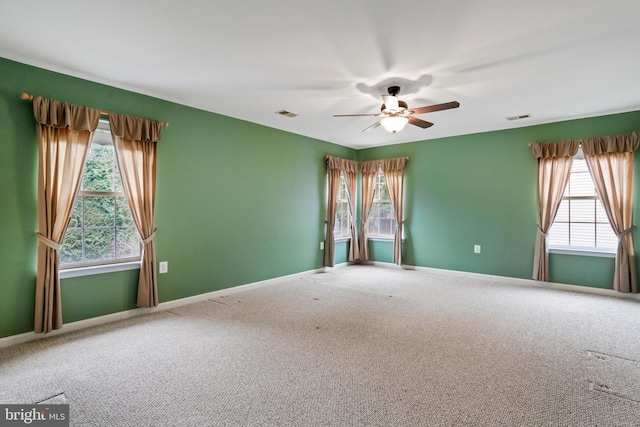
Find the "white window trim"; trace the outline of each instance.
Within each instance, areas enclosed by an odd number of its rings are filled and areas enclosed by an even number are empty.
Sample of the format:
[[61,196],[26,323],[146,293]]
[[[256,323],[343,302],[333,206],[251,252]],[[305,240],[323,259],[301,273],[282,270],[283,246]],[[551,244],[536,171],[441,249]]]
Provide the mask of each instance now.
[[[60,264],[59,277],[60,279],[107,273],[130,270],[139,269],[141,264],[142,250],[142,242],[140,242],[141,248],[140,256],[98,261],[93,262]],[[124,191],[102,191],[80,190],[77,196],[124,197]],[[96,130],[111,133],[109,120],[100,119]],[[104,145],[114,145],[111,143]]]
[[560,254],[582,256],[586,256],[608,258],[616,258],[616,251],[611,251],[601,248],[584,247],[568,246],[551,246],[548,248],[548,252],[554,254]]
[[[383,235],[368,235],[367,238],[370,241],[374,241],[389,242],[393,243],[395,240],[393,235],[389,236]],[[407,239],[403,237],[401,241],[403,244],[406,240]]]
[[64,269],[66,270],[60,270],[59,275],[60,279],[79,277],[98,274],[108,273],[131,270],[140,269],[141,261],[133,261],[131,262],[127,262],[98,265],[83,267]]
[[[376,191],[374,191],[374,197],[372,203],[372,209],[375,204],[391,204],[391,200],[376,198],[375,194],[377,193],[378,187],[379,176],[382,175],[383,179],[385,179],[384,187],[386,188],[386,179],[384,176],[384,172],[380,166],[376,175],[376,183],[375,185]],[[394,241],[394,233],[389,234],[368,234],[367,236],[368,240],[381,241]],[[404,243],[404,238],[402,240]],[[370,216],[371,219],[371,213]]]
[[[554,245],[548,245],[548,253],[581,256],[585,256],[607,258],[615,258],[616,256],[617,249],[609,248],[576,246]],[[568,197],[565,199],[581,200],[598,200],[602,203],[597,191],[595,196],[578,196]],[[574,157],[574,159],[584,159],[584,154],[580,145],[578,152]],[[565,198],[563,195],[563,201]]]

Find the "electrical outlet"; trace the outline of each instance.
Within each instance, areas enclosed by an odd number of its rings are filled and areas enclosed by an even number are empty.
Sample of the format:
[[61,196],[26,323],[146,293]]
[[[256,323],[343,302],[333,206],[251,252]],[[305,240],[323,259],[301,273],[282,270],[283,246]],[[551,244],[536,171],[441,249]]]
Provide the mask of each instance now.
[[320,242],[320,250],[324,250],[324,242]]
[[159,263],[159,273],[161,274],[168,273],[168,262],[166,261],[164,261]]
[[478,254],[481,253],[481,245],[474,245],[474,253]]

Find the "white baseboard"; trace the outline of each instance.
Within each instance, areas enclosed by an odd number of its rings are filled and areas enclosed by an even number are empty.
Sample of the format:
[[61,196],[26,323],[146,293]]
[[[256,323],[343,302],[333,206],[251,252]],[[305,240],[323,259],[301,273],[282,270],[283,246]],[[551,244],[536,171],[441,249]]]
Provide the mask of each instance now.
[[[443,274],[482,278],[500,282],[530,286],[540,287],[550,289],[584,293],[613,297],[636,300],[640,301],[640,294],[624,293],[610,289],[598,288],[587,286],[576,285],[539,281],[531,279],[517,278],[469,272],[441,269],[429,267],[414,266],[408,265],[403,265],[402,268],[410,270],[426,271],[439,274]],[[382,265],[383,263],[375,263]]]
[[[0,338],[0,348],[7,347],[17,344],[43,339],[95,326],[126,319],[147,314],[171,309],[177,307],[213,298],[236,293],[251,289],[254,289],[270,285],[293,278],[326,271],[325,268],[321,268],[251,283],[243,285],[232,287],[161,303],[157,307],[145,308],[137,308],[120,312],[64,324],[61,328],[50,332],[46,334],[39,334],[31,332]],[[339,267],[344,266],[340,263]]]
[[[157,307],[149,308],[137,308],[125,311],[64,324],[62,328],[46,334],[38,334],[31,332],[0,338],[0,348],[54,336],[90,327],[126,319],[155,312],[162,311],[189,304],[213,298],[271,285],[289,279],[316,273],[328,272],[327,268],[316,269],[219,290],[161,303]],[[370,261],[361,264],[430,272],[440,274],[473,277],[492,280],[506,283],[540,287],[550,289],[595,294],[605,296],[630,299],[640,301],[640,294],[621,293],[614,290],[575,285],[536,281],[532,279],[515,278],[485,274],[407,265],[399,266],[393,263]],[[341,268],[351,265],[353,263],[339,263],[332,268]]]

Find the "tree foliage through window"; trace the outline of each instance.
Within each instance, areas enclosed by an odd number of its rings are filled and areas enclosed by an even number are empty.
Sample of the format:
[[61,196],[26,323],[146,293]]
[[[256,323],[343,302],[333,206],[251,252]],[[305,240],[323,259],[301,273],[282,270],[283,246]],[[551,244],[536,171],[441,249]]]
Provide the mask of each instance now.
[[84,264],[100,264],[140,259],[140,240],[122,189],[122,183],[109,131],[97,129],[85,165],[81,190],[74,207],[68,228],[65,235],[60,253],[60,263],[66,267]]

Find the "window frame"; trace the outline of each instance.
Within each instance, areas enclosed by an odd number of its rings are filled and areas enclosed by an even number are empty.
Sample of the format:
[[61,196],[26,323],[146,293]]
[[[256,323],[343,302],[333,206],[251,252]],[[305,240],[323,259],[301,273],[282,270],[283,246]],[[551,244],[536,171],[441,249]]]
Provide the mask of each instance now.
[[[349,240],[351,237],[350,228],[351,230],[351,221],[352,215],[350,215],[350,207],[348,202],[348,198],[346,182],[346,178],[342,170],[340,173],[340,184],[338,193],[336,199],[336,215],[334,219],[334,241],[340,241]],[[346,232],[343,234],[336,234],[336,230],[338,230],[338,224],[340,224],[340,220],[339,216],[342,212],[346,212]],[[340,196],[344,195],[344,197]]]
[[[582,246],[578,245],[565,245],[548,243],[548,249],[549,253],[600,257],[615,258],[618,246],[614,247]],[[587,166],[587,172],[593,186],[593,195],[582,195],[572,196],[567,194],[570,190],[570,185],[568,181],[561,203],[575,201],[594,201],[594,210],[596,213],[598,208],[597,203],[602,204],[601,199],[593,182],[593,178],[590,171]],[[593,224],[593,231],[594,241],[597,241],[597,225],[605,223],[597,220],[597,216],[594,215],[594,222],[576,220],[572,222],[571,213],[571,205],[569,204],[567,211],[567,221],[560,221],[556,218],[550,228],[548,239],[553,231],[553,225],[560,223],[568,224],[570,237],[571,224]],[[581,146],[577,153],[573,158],[571,174],[584,172],[574,170],[575,160],[584,160],[584,156]],[[605,213],[606,224],[611,226]]]
[[[133,228],[138,236],[139,248],[139,254],[135,256],[83,262],[64,263],[60,262],[60,269],[59,274],[60,278],[65,278],[135,269],[139,269],[142,257],[143,246],[138,234],[137,228],[134,223],[133,227],[127,226],[129,228]],[[123,190],[119,191],[106,191],[86,190],[80,189],[74,203],[73,210],[75,210],[77,204],[82,197],[114,197],[114,220],[112,225],[98,228],[114,229],[114,240],[117,235],[118,229],[123,227],[117,225],[115,217],[117,206],[117,199],[121,197],[124,201],[131,217],[130,209]],[[108,120],[101,119],[95,132],[110,133],[110,126]],[[115,147],[109,135],[109,140],[105,139],[101,142],[97,142],[93,138],[90,144],[107,145],[112,146],[115,155]],[[85,229],[84,217],[81,227],[68,227],[65,233],[65,237],[70,230],[81,230],[84,236]],[[86,170],[87,160],[83,168],[83,180]],[[84,237],[83,238],[83,259],[84,257]],[[120,180],[119,188],[123,188]],[[118,176],[121,177],[118,169]]]
[[[378,210],[381,204],[388,204],[393,211],[393,207],[386,186],[386,180],[382,169],[380,166],[376,175],[374,194],[371,210],[368,217],[367,224],[367,237],[369,240],[390,241],[394,241],[394,231],[397,224],[395,217],[390,218],[391,220],[391,233],[387,234],[372,233],[370,228],[372,224],[372,219],[376,218],[380,218],[380,216],[376,217],[372,215],[374,212],[374,208],[378,207]],[[380,194],[384,188],[387,198],[380,198]]]

